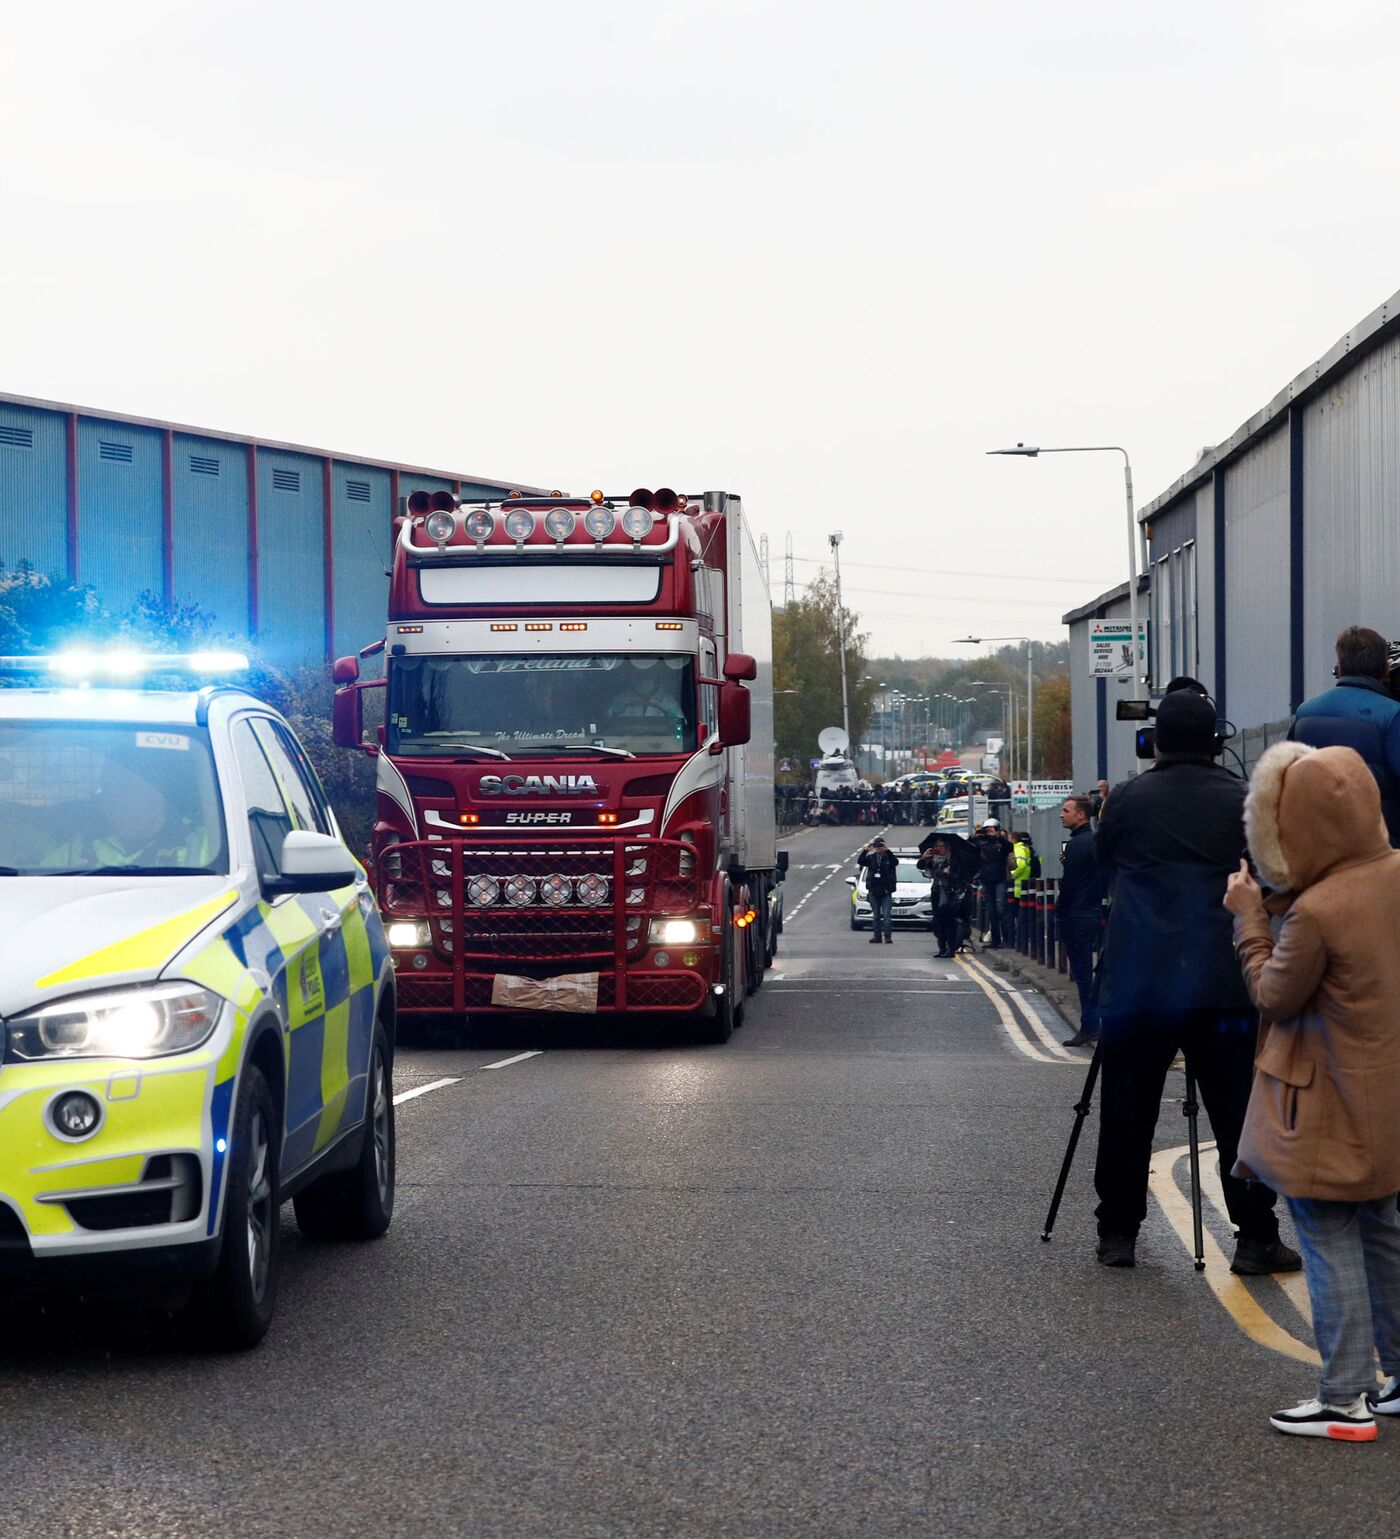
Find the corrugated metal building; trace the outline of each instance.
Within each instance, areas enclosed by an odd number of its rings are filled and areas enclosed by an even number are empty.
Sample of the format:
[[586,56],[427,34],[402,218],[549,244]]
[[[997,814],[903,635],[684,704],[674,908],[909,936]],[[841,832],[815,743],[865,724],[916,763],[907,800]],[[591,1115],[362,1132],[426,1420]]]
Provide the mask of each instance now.
[[10,395],[0,395],[0,562],[12,569],[22,560],[93,587],[106,607],[120,611],[146,590],[174,603],[196,603],[215,618],[219,630],[246,637],[268,658],[283,663],[305,662],[355,651],[382,630],[386,611],[393,518],[401,499],[419,488],[494,497],[519,484],[364,458]]
[[[1329,685],[1336,633],[1349,624],[1368,624],[1391,638],[1400,635],[1400,299],[1398,293],[1361,322],[1140,513],[1148,556],[1149,599],[1139,609],[1150,616],[1150,676],[1155,693],[1174,674],[1193,674],[1212,690],[1222,713],[1256,744],[1278,734],[1300,702]],[[1089,622],[1126,614],[1127,584],[1070,613],[1075,781],[1081,784],[1127,772],[1132,750],[1132,728],[1115,722],[1113,704],[1127,689],[1088,677]]]

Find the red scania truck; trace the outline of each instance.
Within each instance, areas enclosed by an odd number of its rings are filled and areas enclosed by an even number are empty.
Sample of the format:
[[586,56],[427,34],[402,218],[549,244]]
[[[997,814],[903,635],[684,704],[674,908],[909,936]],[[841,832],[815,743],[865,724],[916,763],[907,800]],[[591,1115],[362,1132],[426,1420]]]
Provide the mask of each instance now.
[[[617,496],[517,495],[489,502],[416,492],[397,522],[387,633],[359,655],[384,651],[385,677],[362,681],[357,657],[336,662],[335,741],[376,756],[378,785],[371,868],[396,961],[399,1009],[459,1017],[524,1009],[686,1016],[703,1039],[726,1041],[771,962],[782,925],[781,882],[787,859],[775,847],[771,601],[739,497],[719,491],[686,498],[666,488]],[[362,691],[387,690],[379,742],[364,743]]]

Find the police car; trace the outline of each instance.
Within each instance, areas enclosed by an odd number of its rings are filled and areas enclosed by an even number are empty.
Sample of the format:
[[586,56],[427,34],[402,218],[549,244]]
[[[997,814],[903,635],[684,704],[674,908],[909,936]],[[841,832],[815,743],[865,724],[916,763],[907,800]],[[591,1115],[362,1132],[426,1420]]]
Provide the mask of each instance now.
[[315,1238],[373,1238],[388,1229],[394,1204],[393,979],[384,929],[361,867],[344,843],[315,772],[286,721],[247,692],[174,678],[175,689],[98,687],[148,671],[227,672],[243,660],[217,655],[147,658],[111,653],[0,660],[0,674],[43,671],[70,682],[0,690],[0,1288],[120,1285],[187,1302],[205,1337],[232,1348],[255,1345],[269,1327],[276,1294],[280,1205],[290,1197],[301,1229]]

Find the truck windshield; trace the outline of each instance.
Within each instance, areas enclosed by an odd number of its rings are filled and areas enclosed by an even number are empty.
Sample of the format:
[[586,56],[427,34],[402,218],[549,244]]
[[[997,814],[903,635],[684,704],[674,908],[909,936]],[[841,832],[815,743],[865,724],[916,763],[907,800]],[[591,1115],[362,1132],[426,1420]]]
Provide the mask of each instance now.
[[35,720],[0,723],[0,870],[9,875],[189,875],[229,871],[224,821],[206,735],[187,727]]
[[574,751],[591,747],[627,750],[635,754],[671,754],[694,751],[697,745],[694,662],[687,654],[571,653],[559,655],[411,656],[391,659],[386,740],[391,755],[450,756],[456,750],[485,747],[503,751],[513,758],[543,756],[562,747]]

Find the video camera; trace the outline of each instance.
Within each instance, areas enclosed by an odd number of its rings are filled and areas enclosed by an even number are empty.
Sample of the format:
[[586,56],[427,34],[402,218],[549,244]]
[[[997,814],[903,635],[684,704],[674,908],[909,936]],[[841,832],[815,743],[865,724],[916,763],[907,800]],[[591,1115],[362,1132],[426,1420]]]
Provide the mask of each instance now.
[[[1116,701],[1115,714],[1117,720],[1149,724],[1155,719],[1157,708],[1151,700],[1134,700]],[[1156,748],[1156,728],[1150,725],[1139,725],[1135,734],[1135,756],[1140,760],[1149,761],[1154,759]],[[1200,695],[1214,707],[1214,702],[1205,687],[1197,680],[1185,676],[1172,680],[1163,692],[1163,697],[1179,690],[1190,690]],[[1228,740],[1235,735],[1235,728],[1226,721],[1218,720],[1211,749],[1211,757],[1218,758],[1224,754]]]
[[[1115,713],[1117,721],[1130,721],[1140,723],[1150,723],[1155,717],[1155,708],[1150,700],[1121,700],[1116,703]],[[1140,760],[1152,760],[1155,756],[1155,727],[1148,725],[1139,725],[1135,734],[1135,757]]]

